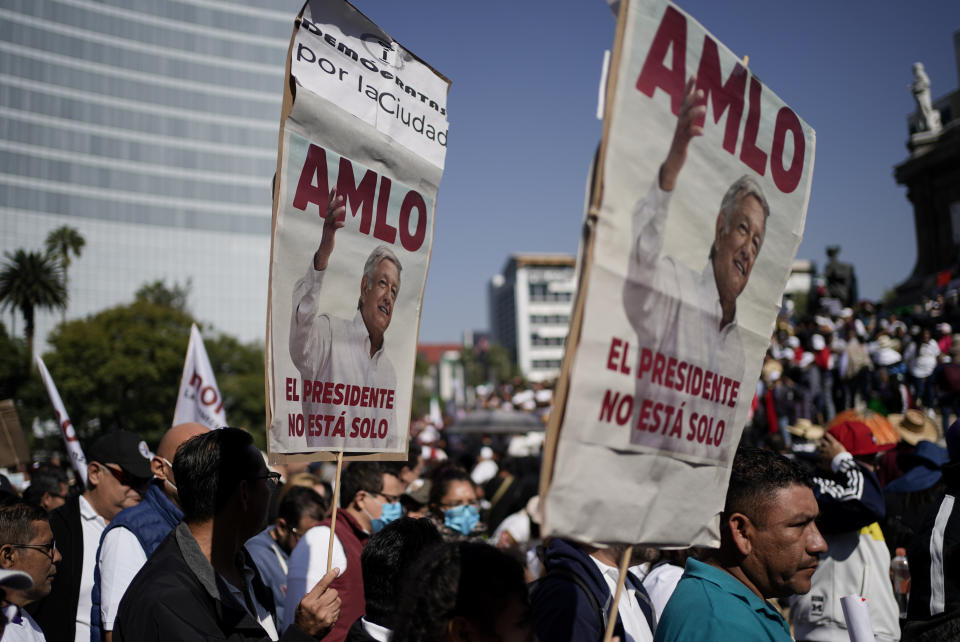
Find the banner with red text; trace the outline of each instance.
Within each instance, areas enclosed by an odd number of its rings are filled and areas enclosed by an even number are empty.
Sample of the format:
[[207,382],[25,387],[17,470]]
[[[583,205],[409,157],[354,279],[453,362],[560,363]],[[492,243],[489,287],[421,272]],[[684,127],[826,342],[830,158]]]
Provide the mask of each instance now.
[[227,425],[222,396],[218,388],[215,377],[198,328],[196,324],[192,325],[172,426],[190,422],[200,423],[212,429],[218,429]]
[[58,427],[64,439],[68,456],[79,478],[86,486],[87,480],[87,461],[80,445],[77,435],[66,411],[57,389],[41,357],[37,354],[36,358],[38,369],[54,409]]
[[747,68],[742,61],[682,10],[664,0],[624,0],[608,88],[599,185],[591,199],[596,222],[587,252],[579,298],[582,326],[576,342],[569,342],[565,365],[570,381],[546,508],[549,531],[590,541],[682,546],[718,544],[718,514],[723,506],[731,462],[742,433],[789,272],[802,236],[814,161],[815,132]]
[[267,355],[269,446],[270,454],[325,456],[320,453],[343,450],[348,454],[406,453],[420,311],[433,238],[436,196],[444,162],[447,140],[446,104],[449,81],[412,54],[347,2],[308,2],[297,21],[289,53],[289,82],[285,98],[275,190]]

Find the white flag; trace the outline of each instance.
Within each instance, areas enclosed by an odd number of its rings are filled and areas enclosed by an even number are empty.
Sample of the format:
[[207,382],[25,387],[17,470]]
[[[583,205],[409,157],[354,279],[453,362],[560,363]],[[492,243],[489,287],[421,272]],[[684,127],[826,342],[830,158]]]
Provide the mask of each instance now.
[[54,383],[41,357],[37,354],[36,359],[39,370],[55,412],[57,423],[65,442],[68,455],[78,475],[85,485],[87,484],[87,461],[81,447],[77,436]]
[[175,413],[172,425],[190,422],[200,423],[216,430],[227,425],[223,402],[198,327],[193,323],[184,366]]

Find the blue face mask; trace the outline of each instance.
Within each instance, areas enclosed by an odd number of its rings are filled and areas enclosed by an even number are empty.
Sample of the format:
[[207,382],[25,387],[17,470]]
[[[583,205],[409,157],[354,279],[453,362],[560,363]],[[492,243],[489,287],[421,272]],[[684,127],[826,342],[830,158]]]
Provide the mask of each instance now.
[[445,511],[444,514],[446,526],[464,535],[470,535],[476,525],[479,521],[479,511],[478,507],[474,505],[464,504]]
[[377,533],[388,524],[398,519],[402,516],[402,507],[399,501],[392,503],[385,503],[382,507],[382,513],[380,518],[371,518],[371,526],[373,533]]

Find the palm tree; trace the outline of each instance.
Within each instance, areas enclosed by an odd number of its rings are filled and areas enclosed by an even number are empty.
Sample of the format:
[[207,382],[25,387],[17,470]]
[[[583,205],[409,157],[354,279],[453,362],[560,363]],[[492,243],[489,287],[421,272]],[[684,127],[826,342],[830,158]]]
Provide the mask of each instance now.
[[[85,239],[75,228],[65,225],[51,231],[46,238],[45,245],[47,254],[59,261],[60,269],[62,270],[64,290],[69,298],[68,281],[68,271],[71,261],[71,254],[79,258],[85,245]],[[65,322],[66,300],[62,308],[62,322]]]
[[5,252],[5,262],[0,270],[0,309],[16,308],[23,316],[25,324],[24,332],[27,341],[29,362],[32,363],[33,343],[35,328],[35,312],[37,308],[51,310],[65,307],[67,299],[67,295],[60,268],[55,259],[38,251],[29,252],[19,248],[15,253]]

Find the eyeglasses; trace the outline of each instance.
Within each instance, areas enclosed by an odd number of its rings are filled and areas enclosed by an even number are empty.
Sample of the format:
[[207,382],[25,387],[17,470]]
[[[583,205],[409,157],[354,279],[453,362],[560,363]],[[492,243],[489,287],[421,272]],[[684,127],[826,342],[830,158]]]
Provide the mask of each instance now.
[[248,478],[249,480],[263,479],[267,480],[268,484],[272,487],[277,487],[281,480],[281,474],[276,472],[268,472],[262,475],[259,475]]
[[56,544],[55,540],[51,540],[48,544],[36,545],[12,544],[9,545],[15,548],[35,549],[40,551],[53,562],[54,556],[55,558]]
[[111,474],[120,484],[136,489],[144,487],[150,482],[150,478],[143,478],[136,476],[121,468],[116,469],[106,464],[99,464],[104,468],[111,473]]
[[384,498],[386,502],[392,504],[400,501],[400,495],[388,495],[381,492],[373,491],[368,491],[369,494],[379,496]]

